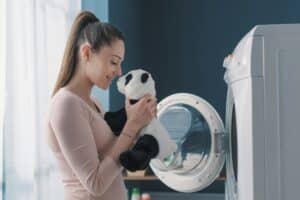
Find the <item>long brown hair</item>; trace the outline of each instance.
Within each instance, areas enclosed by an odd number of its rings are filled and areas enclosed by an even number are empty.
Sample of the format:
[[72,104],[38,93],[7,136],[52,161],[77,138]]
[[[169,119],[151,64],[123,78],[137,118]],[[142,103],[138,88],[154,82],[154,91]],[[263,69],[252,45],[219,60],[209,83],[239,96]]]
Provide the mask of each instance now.
[[66,44],[66,46],[63,57],[59,74],[51,96],[54,96],[59,89],[69,83],[75,73],[78,60],[78,50],[81,44],[88,42],[91,46],[92,51],[96,52],[100,50],[102,46],[110,45],[114,40],[119,39],[125,41],[123,34],[115,27],[113,25],[106,23],[101,23],[99,19],[92,13],[88,11],[81,11],[76,18],[71,28],[70,34]]

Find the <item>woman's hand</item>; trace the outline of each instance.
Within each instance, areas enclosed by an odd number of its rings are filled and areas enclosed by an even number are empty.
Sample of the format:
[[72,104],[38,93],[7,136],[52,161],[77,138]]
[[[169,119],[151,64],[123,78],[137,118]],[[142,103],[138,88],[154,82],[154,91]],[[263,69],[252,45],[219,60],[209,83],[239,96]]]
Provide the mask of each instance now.
[[156,118],[157,110],[157,102],[156,98],[150,95],[146,95],[142,98],[136,103],[132,105],[129,103],[129,99],[126,99],[126,107],[125,107],[127,114],[127,120],[128,126],[132,127],[136,130],[136,134],[138,134],[140,129],[147,125],[155,116]]
[[129,103],[129,99],[126,99],[126,107],[125,107],[127,115],[127,121],[124,127],[120,136],[124,136],[122,137],[118,137],[118,138],[117,142],[113,145],[112,149],[108,152],[108,155],[113,158],[116,162],[119,162],[119,157],[121,153],[127,150],[133,146],[135,141],[139,134],[141,129],[146,125],[156,116],[157,112],[157,102],[156,98],[151,96],[152,95],[147,95],[142,98],[136,103],[132,105]]

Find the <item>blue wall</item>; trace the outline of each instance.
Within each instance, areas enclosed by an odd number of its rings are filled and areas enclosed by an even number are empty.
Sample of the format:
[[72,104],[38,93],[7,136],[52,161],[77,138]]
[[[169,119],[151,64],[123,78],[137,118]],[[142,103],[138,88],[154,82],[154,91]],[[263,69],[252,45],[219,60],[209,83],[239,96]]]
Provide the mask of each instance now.
[[[151,72],[156,80],[158,95],[159,100],[171,94],[178,92],[188,92],[193,93],[202,97],[209,101],[217,110],[224,120],[226,97],[226,85],[223,79],[224,70],[222,66],[224,57],[232,51],[242,37],[253,27],[258,24],[287,23],[300,23],[300,1],[294,0],[287,0],[283,1],[275,0],[263,1],[257,0],[245,1],[227,1],[211,0],[207,1],[195,0],[166,0],[162,1],[158,0],[145,1],[133,0],[109,0],[109,21],[121,29],[124,33],[127,39],[126,44],[126,54],[123,66],[123,73],[138,66],[143,66]],[[110,92],[110,99],[111,109],[118,109],[123,103],[123,97],[117,91],[115,86],[112,86]]]

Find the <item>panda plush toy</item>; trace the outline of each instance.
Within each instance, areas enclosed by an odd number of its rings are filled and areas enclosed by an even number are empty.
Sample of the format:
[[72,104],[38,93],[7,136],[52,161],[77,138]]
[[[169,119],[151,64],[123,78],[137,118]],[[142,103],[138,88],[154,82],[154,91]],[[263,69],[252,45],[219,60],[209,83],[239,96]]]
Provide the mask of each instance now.
[[[177,145],[170,137],[167,131],[159,121],[155,117],[149,124],[142,129],[136,142],[133,148],[129,150],[122,153],[121,154],[119,159],[122,165],[125,168],[130,171],[142,170],[146,168],[149,164],[152,159],[158,159],[162,162],[170,156],[174,154],[177,149]],[[153,79],[150,73],[146,71],[141,69],[136,69],[138,70],[133,70],[124,75],[125,76],[120,77],[117,83],[118,90],[128,98],[130,103],[133,104],[139,101],[144,95],[149,94],[156,96],[155,84]],[[125,107],[116,112],[107,112],[104,117],[104,118],[112,130],[115,135],[119,136],[127,120]]]

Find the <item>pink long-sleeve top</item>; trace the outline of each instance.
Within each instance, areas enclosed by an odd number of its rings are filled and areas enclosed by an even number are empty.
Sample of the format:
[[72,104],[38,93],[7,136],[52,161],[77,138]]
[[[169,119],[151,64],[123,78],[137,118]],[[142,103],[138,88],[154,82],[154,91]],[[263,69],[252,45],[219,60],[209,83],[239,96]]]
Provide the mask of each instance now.
[[62,87],[53,97],[51,103],[47,123],[48,143],[55,157],[62,176],[62,181],[64,185],[64,192],[65,200],[122,200],[126,199],[126,190],[122,174],[122,167],[106,154],[116,140],[116,139],[107,123],[103,120],[104,113],[103,109],[98,102],[95,102],[101,113],[94,110],[82,99],[74,93]]

